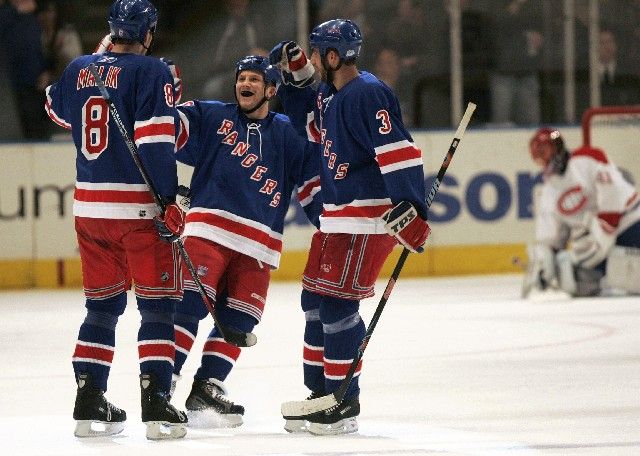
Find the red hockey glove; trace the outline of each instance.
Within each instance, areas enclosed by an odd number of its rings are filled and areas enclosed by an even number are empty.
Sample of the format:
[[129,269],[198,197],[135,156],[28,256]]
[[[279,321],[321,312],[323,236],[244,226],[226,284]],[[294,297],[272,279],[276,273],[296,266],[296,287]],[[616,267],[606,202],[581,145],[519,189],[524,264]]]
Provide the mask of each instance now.
[[112,35],[108,34],[107,35],[103,37],[101,41],[98,44],[94,52],[94,54],[103,54],[106,52],[110,52],[113,47],[113,45],[111,41],[111,36]]
[[389,235],[394,236],[398,242],[411,251],[419,253],[424,251],[423,246],[431,230],[427,222],[420,217],[412,204],[404,200],[384,213],[382,217],[385,221],[385,229]]
[[165,208],[164,216],[156,216],[153,220],[157,230],[161,238],[162,239],[168,242],[174,242],[178,240],[184,229],[185,223],[185,213],[179,205],[175,203],[170,203]]
[[304,87],[313,83],[313,75],[315,71],[313,66],[297,43],[293,41],[283,41],[274,47],[270,53],[270,63],[277,66],[282,71],[283,83],[297,87]]
[[174,94],[174,100],[176,105],[180,103],[183,91],[183,86],[181,76],[181,70],[172,60],[162,57],[161,56],[160,60],[167,65],[170,71],[173,78]]

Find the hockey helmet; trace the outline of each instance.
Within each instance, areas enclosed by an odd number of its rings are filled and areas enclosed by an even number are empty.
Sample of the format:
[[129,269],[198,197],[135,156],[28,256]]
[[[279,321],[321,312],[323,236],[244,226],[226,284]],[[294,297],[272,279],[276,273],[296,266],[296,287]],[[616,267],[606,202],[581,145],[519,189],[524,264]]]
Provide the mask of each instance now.
[[533,161],[544,168],[547,173],[557,172],[561,174],[565,170],[569,154],[564,144],[564,141],[559,131],[552,128],[545,127],[539,129],[530,140],[529,149]]
[[126,39],[144,43],[148,30],[154,32],[158,21],[158,12],[155,6],[148,0],[116,0],[112,5],[109,14],[108,22],[110,27],[112,37]]
[[309,35],[309,44],[312,49],[318,49],[321,57],[325,57],[329,49],[334,49],[342,60],[354,60],[359,56],[362,40],[362,35],[359,28],[356,23],[350,20],[340,19],[333,19],[316,26]]
[[236,74],[235,72],[236,81],[241,71],[249,70],[257,72],[263,75],[266,85],[276,85],[280,77],[279,71],[272,65],[270,65],[268,57],[253,55],[243,57],[243,58],[236,63]]

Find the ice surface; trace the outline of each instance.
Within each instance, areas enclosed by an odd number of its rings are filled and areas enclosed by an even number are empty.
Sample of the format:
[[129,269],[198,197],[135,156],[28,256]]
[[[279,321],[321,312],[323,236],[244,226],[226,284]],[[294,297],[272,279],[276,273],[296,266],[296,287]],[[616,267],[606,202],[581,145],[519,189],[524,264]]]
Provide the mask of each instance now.
[[[279,412],[281,402],[306,397],[301,366],[303,315],[299,307],[300,284],[272,283],[263,322],[256,328],[259,344],[244,350],[227,382],[230,398],[246,407],[245,424],[239,428],[220,430],[191,429],[184,440],[168,442],[147,442],[140,418],[136,337],[139,318],[132,296],[117,328],[117,347],[106,398],[128,411],[127,428],[115,438],[78,439],[73,436],[72,408],[76,390],[70,361],[78,329],[84,315],[82,290],[0,292],[0,454],[5,455],[223,455],[368,455],[510,455],[640,455],[640,298],[590,298],[573,300],[555,296],[540,296],[527,301],[520,300],[520,275],[434,279],[399,279],[364,356],[359,435],[332,437],[286,434]],[[199,362],[199,353],[212,321],[205,320],[174,397],[174,403],[182,408]],[[378,297],[363,301],[362,314],[367,323],[378,301]],[[377,287],[379,294],[387,282],[382,280]]]

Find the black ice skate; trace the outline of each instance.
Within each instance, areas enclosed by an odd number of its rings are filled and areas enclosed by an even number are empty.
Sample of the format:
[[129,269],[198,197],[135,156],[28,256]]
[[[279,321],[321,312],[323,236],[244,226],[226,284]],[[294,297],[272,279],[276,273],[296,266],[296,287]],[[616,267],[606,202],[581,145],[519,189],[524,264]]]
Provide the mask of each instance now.
[[193,425],[197,424],[200,427],[235,427],[240,426],[243,422],[244,407],[236,404],[226,398],[227,392],[222,382],[216,379],[213,378],[209,379],[194,379],[191,392],[187,398],[185,405]]
[[[300,433],[308,431],[308,422],[305,418],[290,416],[283,416],[285,423],[284,428],[286,432],[293,433]],[[323,392],[317,392],[313,391],[305,400],[310,400],[318,398],[323,396],[326,394]]]
[[90,374],[79,374],[77,381],[78,387],[73,414],[73,418],[77,421],[74,433],[75,437],[92,437],[112,435],[118,434],[123,430],[126,417],[125,411],[116,407],[107,401],[104,396],[104,392],[96,388],[93,383],[93,380]]
[[308,431],[313,434],[318,435],[332,435],[353,433],[358,431],[357,417],[360,412],[360,406],[358,397],[344,400],[339,404],[327,410],[310,415],[307,419],[309,422]]
[[187,415],[173,407],[169,402],[166,394],[158,390],[154,376],[150,374],[144,374],[140,375],[142,420],[146,425],[147,429],[146,434],[147,439],[153,440],[172,439],[183,438],[186,434]]

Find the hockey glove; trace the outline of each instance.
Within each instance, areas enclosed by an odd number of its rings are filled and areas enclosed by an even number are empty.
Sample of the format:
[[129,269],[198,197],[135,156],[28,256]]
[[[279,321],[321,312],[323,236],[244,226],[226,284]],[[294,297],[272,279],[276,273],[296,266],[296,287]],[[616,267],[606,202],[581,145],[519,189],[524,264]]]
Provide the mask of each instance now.
[[420,217],[412,204],[406,201],[403,201],[384,213],[382,217],[385,222],[385,229],[389,235],[394,236],[398,242],[411,251],[419,253],[424,251],[423,246],[431,230],[427,222]]
[[606,259],[615,242],[615,228],[610,225],[605,221],[595,216],[589,225],[589,229],[584,231],[571,241],[569,252],[573,263],[584,268],[593,268]]
[[113,45],[111,41],[111,34],[107,34],[107,35],[103,37],[101,41],[98,44],[93,54],[103,54],[110,51],[113,47]]
[[269,58],[272,65],[276,65],[281,71],[284,84],[300,88],[305,87],[314,82],[313,77],[315,70],[313,66],[297,43],[292,41],[282,41],[271,50]]
[[162,57],[161,56],[160,60],[167,65],[170,71],[173,78],[174,94],[174,101],[176,105],[179,104],[182,96],[183,90],[181,75],[181,71],[179,67],[174,64],[172,60]]
[[156,216],[153,220],[157,230],[161,239],[170,242],[174,242],[178,240],[184,229],[185,223],[185,213],[177,203],[170,203],[165,208],[164,216]]

